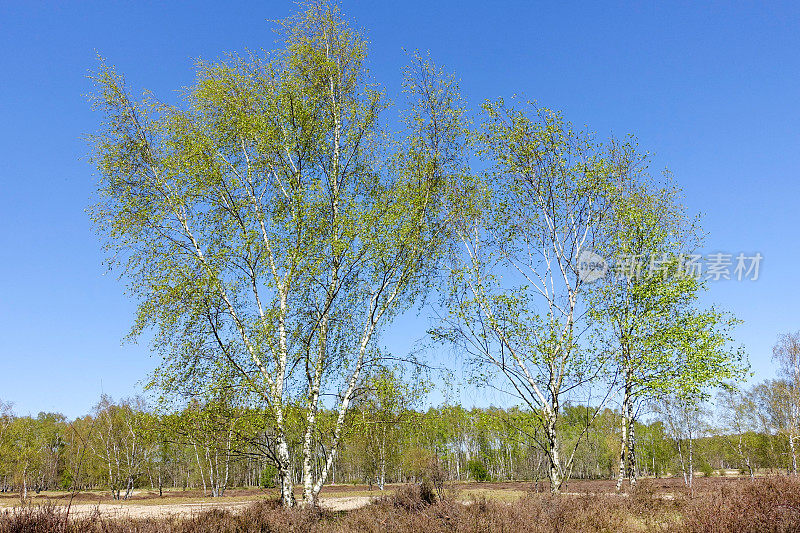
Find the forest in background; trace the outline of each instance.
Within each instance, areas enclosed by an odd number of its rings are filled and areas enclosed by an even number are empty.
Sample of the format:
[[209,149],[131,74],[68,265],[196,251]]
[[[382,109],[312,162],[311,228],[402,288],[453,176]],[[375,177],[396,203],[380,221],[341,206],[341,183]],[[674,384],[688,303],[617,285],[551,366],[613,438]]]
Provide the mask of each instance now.
[[[274,488],[280,480],[269,456],[269,429],[263,425],[264,412],[220,402],[190,405],[178,412],[163,414],[148,408],[140,398],[115,402],[104,396],[90,415],[70,421],[59,413],[41,413],[35,417],[15,417],[6,403],[0,420],[0,491],[37,492],[59,490],[110,490],[116,498],[126,498],[133,489],[201,489],[207,496],[222,496],[229,488],[250,487]],[[351,412],[348,432],[331,473],[331,484],[366,484],[378,491],[387,483],[444,483],[452,481],[547,481],[548,458],[532,440],[542,437],[534,416],[524,409],[481,408],[465,409],[454,404],[421,410],[406,409],[399,397],[378,392],[392,389],[383,388],[366,395]],[[773,473],[796,473],[796,460],[790,439],[795,438],[787,415],[792,408],[786,380],[770,380],[743,391],[724,391],[716,400],[717,409],[705,405],[693,412],[667,411],[667,406],[656,407],[646,423],[637,423],[638,467],[643,477],[679,476],[689,485],[691,474],[752,476]],[[607,479],[616,477],[619,458],[621,415],[606,407],[577,444],[571,479]],[[561,431],[567,445],[578,442],[589,412],[582,406],[565,406]],[[321,410],[321,432],[330,432],[337,413]],[[293,464],[293,477],[299,482],[302,477],[302,464]],[[302,444],[299,430],[289,440],[295,448]],[[319,455],[316,468],[320,468],[326,457]]]

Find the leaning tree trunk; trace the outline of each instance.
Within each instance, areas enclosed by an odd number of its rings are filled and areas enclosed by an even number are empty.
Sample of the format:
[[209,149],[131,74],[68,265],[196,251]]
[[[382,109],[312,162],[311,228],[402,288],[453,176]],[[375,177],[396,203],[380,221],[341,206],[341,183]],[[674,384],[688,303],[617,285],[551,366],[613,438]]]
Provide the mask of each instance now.
[[751,461],[749,454],[744,454],[743,438],[740,430],[738,438],[738,452],[748,470],[749,476],[752,481],[754,478],[754,473]]
[[681,469],[684,479],[685,486],[688,488],[690,485],[690,481],[687,475],[687,470],[683,452],[683,439],[676,438],[676,442]]
[[126,488],[126,492],[124,498],[124,500],[128,500],[133,490],[133,476],[128,476]]
[[317,423],[318,405],[321,388],[321,381],[326,350],[327,334],[327,316],[322,317],[320,329],[320,339],[319,355],[314,367],[314,373],[309,385],[309,396],[306,417],[306,426],[304,434],[302,451],[303,461],[303,505],[317,506],[316,494],[314,490],[314,469],[316,461],[314,435]]

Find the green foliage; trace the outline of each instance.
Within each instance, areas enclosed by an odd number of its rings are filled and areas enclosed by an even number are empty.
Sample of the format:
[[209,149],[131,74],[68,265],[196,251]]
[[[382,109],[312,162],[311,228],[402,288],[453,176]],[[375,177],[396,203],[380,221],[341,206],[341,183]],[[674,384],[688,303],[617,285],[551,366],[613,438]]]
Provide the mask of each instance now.
[[276,485],[276,481],[278,474],[277,470],[272,464],[268,464],[264,466],[261,472],[259,483],[261,487],[266,488],[274,488]]
[[[711,308],[707,310],[699,309],[696,302],[706,287],[703,282],[685,271],[684,258],[695,251],[700,230],[696,221],[689,218],[679,200],[680,191],[673,185],[652,184],[642,169],[646,167],[646,160],[627,145],[618,155],[620,172],[630,181],[614,192],[613,224],[609,225],[610,237],[598,253],[617,261],[615,273],[593,287],[590,311],[598,326],[605,332],[610,349],[615,355],[615,368],[624,379],[624,386],[633,404],[678,391],[687,397],[705,398],[710,390],[727,381],[741,378],[746,368],[742,350],[732,347],[732,329],[738,322],[734,317]],[[626,269],[625,262],[634,263]]]
[[704,477],[710,477],[714,474],[714,469],[707,460],[705,460],[700,463],[698,467],[700,471]]
[[74,480],[72,472],[68,471],[69,470],[64,470],[59,480],[58,487],[64,490],[70,490],[74,485]]
[[490,481],[490,476],[483,462],[477,459],[474,459],[467,462],[466,465],[468,471],[472,479],[479,482],[486,481]]

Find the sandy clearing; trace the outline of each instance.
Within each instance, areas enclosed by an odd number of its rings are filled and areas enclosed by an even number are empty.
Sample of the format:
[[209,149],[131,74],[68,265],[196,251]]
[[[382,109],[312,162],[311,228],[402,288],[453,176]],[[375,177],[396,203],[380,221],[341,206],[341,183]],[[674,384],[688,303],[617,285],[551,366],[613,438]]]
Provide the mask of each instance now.
[[[125,517],[138,518],[164,517],[170,515],[185,517],[190,517],[214,509],[222,509],[237,513],[254,503],[258,500],[250,500],[246,501],[226,502],[207,502],[172,504],[154,505],[140,505],[133,503],[119,504],[107,503],[85,504],[73,504],[70,509],[70,515],[76,517],[90,516],[96,513],[105,518]],[[377,497],[365,496],[349,496],[345,497],[320,497],[320,504],[323,508],[333,511],[347,511],[356,509],[367,505]]]
[[331,511],[347,511],[356,509],[367,505],[372,501],[380,497],[378,496],[351,496],[349,497],[340,497],[320,498],[320,506]]

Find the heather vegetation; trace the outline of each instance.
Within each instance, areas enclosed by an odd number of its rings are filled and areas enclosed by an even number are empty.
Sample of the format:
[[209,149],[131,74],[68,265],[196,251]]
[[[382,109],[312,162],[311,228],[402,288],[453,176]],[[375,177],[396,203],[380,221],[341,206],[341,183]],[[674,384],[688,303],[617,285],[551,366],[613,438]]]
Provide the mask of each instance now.
[[737,532],[796,531],[800,528],[800,485],[795,477],[762,478],[754,482],[730,480],[726,483],[701,483],[692,499],[682,492],[670,493],[668,498],[651,490],[646,481],[628,498],[611,495],[554,495],[531,494],[511,504],[482,499],[464,503],[448,498],[439,499],[415,485],[395,495],[349,513],[334,513],[318,509],[284,509],[276,501],[258,503],[239,513],[218,510],[200,513],[190,518],[111,519],[95,516],[68,519],[64,508],[50,506],[30,507],[0,515],[0,531],[33,533],[58,531],[123,532],[276,532],[280,531],[363,532],[391,531],[396,532],[488,532],[583,532],[606,531],[633,532],[649,531],[660,532]]

